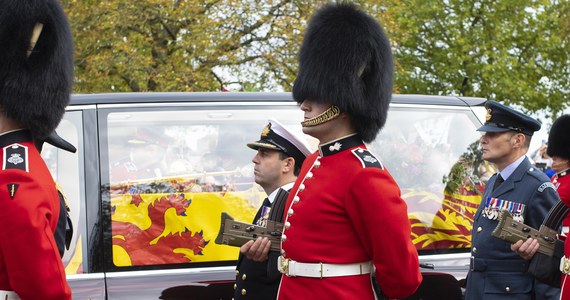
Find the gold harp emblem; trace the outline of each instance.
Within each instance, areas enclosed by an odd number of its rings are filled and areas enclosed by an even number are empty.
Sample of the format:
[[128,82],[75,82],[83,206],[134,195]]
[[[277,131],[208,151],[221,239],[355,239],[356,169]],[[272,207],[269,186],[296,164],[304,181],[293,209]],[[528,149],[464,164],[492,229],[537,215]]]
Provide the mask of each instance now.
[[492,117],[492,111],[489,107],[487,110],[486,119],[486,121],[490,121],[490,120]]

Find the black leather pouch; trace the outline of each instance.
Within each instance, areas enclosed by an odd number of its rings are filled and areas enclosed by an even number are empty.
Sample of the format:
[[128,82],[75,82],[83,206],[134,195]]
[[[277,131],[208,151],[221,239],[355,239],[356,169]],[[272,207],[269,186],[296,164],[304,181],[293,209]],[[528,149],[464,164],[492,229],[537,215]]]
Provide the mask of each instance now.
[[561,259],[564,255],[564,242],[557,239],[553,256],[548,256],[544,254],[537,252],[533,257],[531,261],[528,269],[528,273],[532,274],[535,278],[541,282],[549,285],[555,287],[560,288],[561,278],[560,263]]

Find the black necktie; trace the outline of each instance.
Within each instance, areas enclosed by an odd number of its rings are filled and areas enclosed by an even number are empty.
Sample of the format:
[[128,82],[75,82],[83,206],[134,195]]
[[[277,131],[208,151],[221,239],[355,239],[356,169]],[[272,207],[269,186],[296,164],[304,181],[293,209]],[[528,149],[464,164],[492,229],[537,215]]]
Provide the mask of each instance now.
[[503,177],[502,177],[499,172],[499,174],[498,174],[493,186],[493,190],[492,191],[496,190],[504,181]]

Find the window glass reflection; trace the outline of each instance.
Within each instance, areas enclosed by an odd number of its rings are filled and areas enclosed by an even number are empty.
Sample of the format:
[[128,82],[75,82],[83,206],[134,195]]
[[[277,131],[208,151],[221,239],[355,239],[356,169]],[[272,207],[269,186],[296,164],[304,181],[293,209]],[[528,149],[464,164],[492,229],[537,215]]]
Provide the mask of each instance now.
[[113,263],[120,267],[178,263],[194,263],[236,260],[240,248],[215,244],[221,221],[221,213],[226,212],[237,220],[250,223],[265,196],[263,190],[254,182],[252,158],[256,153],[245,145],[258,139],[269,117],[274,117],[290,127],[300,131],[301,111],[252,110],[213,110],[209,111],[175,110],[121,112],[108,114],[108,130],[112,242],[113,248]]
[[470,248],[473,217],[480,202],[485,182],[495,171],[494,167],[484,162],[481,158],[479,143],[480,134],[476,130],[475,120],[471,112],[467,110],[401,109],[392,108],[386,125],[375,142],[370,146],[379,156],[401,188],[402,196],[407,203],[410,220],[412,224],[412,239],[418,250],[444,252],[453,249],[463,249]]

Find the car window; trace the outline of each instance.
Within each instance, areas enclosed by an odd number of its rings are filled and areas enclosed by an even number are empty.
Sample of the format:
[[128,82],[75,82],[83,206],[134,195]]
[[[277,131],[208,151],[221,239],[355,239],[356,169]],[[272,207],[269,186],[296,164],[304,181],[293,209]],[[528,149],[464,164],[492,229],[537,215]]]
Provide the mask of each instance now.
[[471,245],[471,232],[474,214],[480,202],[485,182],[495,171],[493,167],[481,160],[479,142],[480,134],[476,131],[478,122],[475,115],[468,109],[449,109],[417,106],[415,107],[392,105],[386,126],[382,130],[377,140],[370,145],[373,152],[377,153],[383,163],[400,186],[402,195],[408,206],[409,218],[412,224],[412,239],[417,249],[423,254],[443,252],[468,251]]
[[252,158],[256,152],[246,147],[247,143],[259,139],[261,131],[269,117],[273,117],[300,132],[301,112],[290,105],[287,110],[256,109],[246,107],[201,109],[183,108],[163,108],[159,110],[133,109],[110,110],[103,112],[101,119],[105,125],[105,145],[108,172],[102,174],[103,182],[108,182],[109,200],[111,223],[112,264],[116,267],[147,266],[162,264],[197,264],[237,260],[239,248],[214,243],[220,228],[221,212],[227,212],[236,220],[251,222],[265,194],[259,186],[254,183]]
[[86,248],[84,239],[85,235],[84,214],[85,184],[83,178],[83,145],[81,112],[78,111],[74,112],[67,112],[56,130],[59,135],[77,148],[77,153],[72,153],[56,148],[50,144],[44,143],[41,154],[55,180],[61,187],[66,197],[66,202],[70,209],[70,217],[74,225],[74,232],[70,246],[70,248],[66,250],[62,259],[66,270],[66,274],[78,274],[83,273],[83,268],[84,256],[83,249]]

